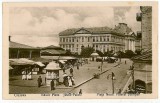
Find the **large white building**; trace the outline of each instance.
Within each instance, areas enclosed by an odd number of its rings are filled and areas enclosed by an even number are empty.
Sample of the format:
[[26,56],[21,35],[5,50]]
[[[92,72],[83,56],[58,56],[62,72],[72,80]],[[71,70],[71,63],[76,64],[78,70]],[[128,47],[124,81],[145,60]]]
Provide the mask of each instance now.
[[84,47],[92,47],[96,50],[100,50],[101,52],[105,52],[113,50],[114,52],[121,51],[130,50],[134,51],[136,50],[135,46],[136,36],[132,30],[126,25],[128,24],[122,23],[118,23],[120,24],[113,29],[112,29],[108,27],[102,27],[84,28],[74,28],[65,30],[59,33],[59,43],[60,47],[66,50],[70,50],[72,52],[76,52],[80,53],[83,46]]

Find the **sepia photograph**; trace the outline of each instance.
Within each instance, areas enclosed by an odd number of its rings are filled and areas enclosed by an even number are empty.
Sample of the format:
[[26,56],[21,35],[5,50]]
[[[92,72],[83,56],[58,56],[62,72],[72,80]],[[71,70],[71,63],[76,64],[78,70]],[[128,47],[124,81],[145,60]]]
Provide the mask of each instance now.
[[158,19],[157,10],[157,2],[146,3],[144,2],[139,3],[137,2],[126,2],[122,3],[118,2],[102,2],[96,3],[92,2],[88,3],[77,3],[73,2],[63,3],[56,3],[3,3],[3,63],[3,89],[5,85],[5,88],[3,92],[5,98],[12,98],[17,99],[26,98],[33,99],[32,94],[41,98],[68,98],[102,98],[100,97],[109,98],[109,97],[116,98],[122,97],[125,98],[149,98],[157,98],[157,85],[158,80],[157,71],[157,45],[158,25],[156,20]]

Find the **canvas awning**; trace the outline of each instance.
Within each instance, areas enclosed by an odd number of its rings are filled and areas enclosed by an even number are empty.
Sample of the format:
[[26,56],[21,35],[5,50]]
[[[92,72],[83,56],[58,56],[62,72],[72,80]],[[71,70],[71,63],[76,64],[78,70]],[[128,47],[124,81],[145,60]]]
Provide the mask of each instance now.
[[54,60],[65,60],[78,59],[76,57],[68,56],[41,56],[41,58]]
[[99,54],[95,52],[91,54],[92,57],[96,57],[100,55]]
[[34,65],[36,63],[33,61],[25,58],[22,58],[18,59],[9,59],[10,66],[11,65]]
[[60,63],[65,64],[65,62],[68,60],[59,60]]
[[13,69],[10,65],[9,68],[9,70],[12,70]]
[[34,63],[41,67],[44,67],[45,65],[43,63],[39,62],[36,62]]

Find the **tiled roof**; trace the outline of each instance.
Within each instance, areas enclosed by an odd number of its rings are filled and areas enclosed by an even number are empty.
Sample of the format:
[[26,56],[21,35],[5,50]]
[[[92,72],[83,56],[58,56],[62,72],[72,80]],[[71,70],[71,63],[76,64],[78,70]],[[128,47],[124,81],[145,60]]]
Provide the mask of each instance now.
[[55,55],[55,54],[59,55],[60,54],[65,54],[67,52],[63,50],[61,50],[50,49],[48,50],[41,50],[41,53],[46,53],[44,52],[51,54]]
[[120,25],[119,25],[117,26],[113,29],[115,31],[113,32],[124,34],[125,35],[126,34],[130,34],[132,32],[133,34],[133,31],[131,30],[132,29],[127,26],[125,26],[125,28]]
[[61,36],[74,35],[75,33],[81,30],[86,30],[86,32],[90,32],[92,34],[102,34],[107,33],[105,34],[110,33],[119,35],[123,35],[121,34],[116,32],[111,29],[112,28],[106,27],[94,27],[92,28],[74,28],[65,30],[59,33],[60,37]]
[[[99,27],[85,28],[74,28],[65,30],[59,33],[60,36],[74,35],[76,33],[81,30],[86,30],[86,32],[88,32],[92,34],[104,34],[104,33],[108,34],[109,33],[119,35],[125,36],[126,33],[127,35],[132,32],[133,33],[132,29],[131,31],[131,28],[128,27],[127,24],[121,23],[113,29],[106,26],[104,27]],[[124,24],[125,25],[120,25],[120,24]]]
[[[59,48],[60,50],[60,47],[52,45],[42,48],[45,49],[52,49]],[[62,49],[62,48],[61,47],[61,49]]]
[[23,44],[18,43],[10,41],[9,44],[9,48],[19,49],[17,48],[24,49],[39,49],[37,48]]
[[152,61],[152,49],[149,49],[149,50],[142,53],[141,55],[133,57],[132,60],[146,61]]

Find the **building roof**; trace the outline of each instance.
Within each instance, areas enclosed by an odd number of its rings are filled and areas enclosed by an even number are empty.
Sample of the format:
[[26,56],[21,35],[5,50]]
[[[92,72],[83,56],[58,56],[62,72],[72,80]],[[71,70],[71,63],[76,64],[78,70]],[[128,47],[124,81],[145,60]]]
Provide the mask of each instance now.
[[10,41],[9,44],[9,48],[19,49],[17,48],[24,49],[39,49],[37,48],[23,44],[18,43]]
[[51,45],[43,48],[44,49],[62,49],[62,48],[57,46]]
[[41,50],[42,55],[44,53],[51,54],[55,55],[55,54],[59,55],[60,54],[65,54],[67,52],[63,50],[61,50],[49,49],[47,50]]
[[133,30],[132,32],[131,28],[128,27],[127,24],[123,23],[118,23],[120,24],[113,29],[106,26],[104,27],[99,27],[85,28],[81,27],[83,28],[74,28],[65,30],[59,33],[60,36],[65,36],[77,34],[80,32],[78,31],[82,31],[79,33],[89,33],[94,35],[95,34],[112,34],[124,36],[126,35],[130,35],[133,36],[130,34],[133,34]]
[[50,70],[60,70],[61,68],[60,69],[59,64],[54,62],[55,61],[53,61],[49,63],[46,68],[43,69]]
[[83,33],[97,34],[108,34],[111,33],[109,34],[123,35],[114,31],[110,28],[108,27],[94,27],[92,28],[74,28],[65,30],[59,33],[60,36],[64,36],[73,35],[77,33],[81,30],[83,30]]
[[114,30],[113,28],[114,32],[126,35],[130,35],[134,32],[131,30],[132,29],[128,27],[127,24],[123,23],[119,23],[119,25],[117,26],[115,26]]
[[142,53],[141,55],[133,57],[132,60],[145,61],[152,61],[152,49],[149,49],[149,50]]

